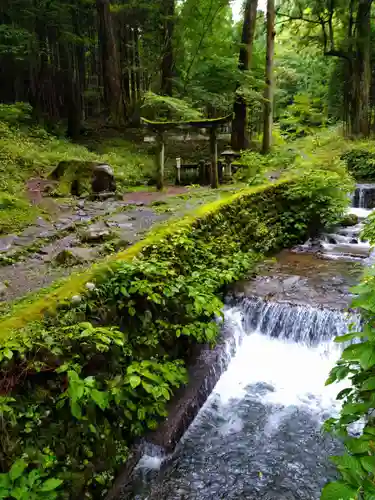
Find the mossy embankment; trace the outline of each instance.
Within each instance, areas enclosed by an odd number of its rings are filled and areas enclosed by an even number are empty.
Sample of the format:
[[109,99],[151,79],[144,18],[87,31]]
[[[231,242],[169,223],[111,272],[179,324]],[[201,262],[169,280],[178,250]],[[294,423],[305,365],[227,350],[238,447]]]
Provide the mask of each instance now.
[[[166,415],[167,403],[177,387],[186,382],[186,368],[196,344],[216,343],[220,329],[214,318],[221,315],[222,300],[226,285],[252,272],[264,253],[269,254],[303,240],[308,234],[337,221],[347,204],[347,184],[337,173],[320,171],[281,180],[274,184],[250,188],[204,206],[182,219],[155,229],[142,241],[82,273],[71,277],[51,292],[18,306],[11,315],[0,320],[0,368],[1,374],[0,403],[7,406],[0,424],[0,432],[8,437],[0,453],[0,463],[6,478],[14,460],[23,460],[20,480],[36,470],[44,478],[55,478],[57,498],[100,498],[110,486],[120,466],[127,458],[128,448],[136,438],[156,426]],[[17,477],[8,488],[19,487]]]

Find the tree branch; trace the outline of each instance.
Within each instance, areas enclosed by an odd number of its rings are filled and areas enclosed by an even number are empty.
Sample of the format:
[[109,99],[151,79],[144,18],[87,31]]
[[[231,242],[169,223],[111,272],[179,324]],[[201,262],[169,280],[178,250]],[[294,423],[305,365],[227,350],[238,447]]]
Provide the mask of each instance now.
[[278,16],[284,17],[288,19],[289,20],[301,21],[306,22],[317,25],[320,24],[320,21],[306,18],[305,19],[302,15],[301,17],[297,16],[291,16],[286,14],[278,13]]

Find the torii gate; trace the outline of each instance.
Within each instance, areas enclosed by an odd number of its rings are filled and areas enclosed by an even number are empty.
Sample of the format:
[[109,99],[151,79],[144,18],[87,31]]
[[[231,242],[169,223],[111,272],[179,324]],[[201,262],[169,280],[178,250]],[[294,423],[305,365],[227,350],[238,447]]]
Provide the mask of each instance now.
[[210,135],[210,153],[211,157],[210,178],[210,183],[212,188],[218,188],[219,184],[218,173],[217,128],[232,121],[233,115],[231,114],[224,117],[213,119],[198,120],[183,122],[156,122],[141,118],[141,122],[148,128],[157,134],[157,143],[156,162],[158,175],[157,184],[157,189],[162,190],[164,186],[164,172],[165,150],[165,131],[173,129],[184,129],[192,127],[209,129]]

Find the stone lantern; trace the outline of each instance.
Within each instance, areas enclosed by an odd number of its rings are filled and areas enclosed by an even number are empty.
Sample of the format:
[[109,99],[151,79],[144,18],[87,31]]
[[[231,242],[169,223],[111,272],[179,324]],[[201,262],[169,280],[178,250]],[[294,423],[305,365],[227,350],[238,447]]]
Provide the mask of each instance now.
[[232,164],[234,160],[240,158],[241,154],[232,150],[233,149],[228,149],[221,153],[221,157],[223,157],[226,165],[226,169],[225,176],[229,179],[231,179],[232,175]]

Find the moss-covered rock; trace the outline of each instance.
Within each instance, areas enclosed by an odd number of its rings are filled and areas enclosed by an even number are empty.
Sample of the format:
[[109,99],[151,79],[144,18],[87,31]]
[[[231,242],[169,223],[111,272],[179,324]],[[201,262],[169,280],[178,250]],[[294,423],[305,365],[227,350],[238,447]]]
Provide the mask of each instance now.
[[358,224],[359,220],[358,216],[354,214],[346,214],[342,219],[339,224],[345,227],[356,226],[354,225]]
[[76,160],[70,160],[68,161],[61,161],[54,170],[50,173],[49,177],[51,180],[58,181],[59,185],[55,192],[62,195],[71,194],[75,196],[80,196],[84,194],[107,192],[116,192],[116,183],[113,170],[109,165],[100,163]]

